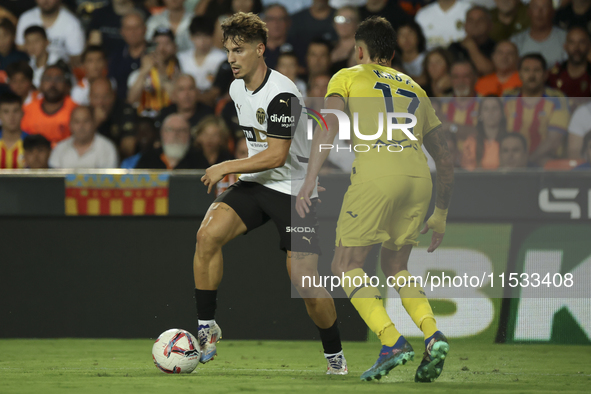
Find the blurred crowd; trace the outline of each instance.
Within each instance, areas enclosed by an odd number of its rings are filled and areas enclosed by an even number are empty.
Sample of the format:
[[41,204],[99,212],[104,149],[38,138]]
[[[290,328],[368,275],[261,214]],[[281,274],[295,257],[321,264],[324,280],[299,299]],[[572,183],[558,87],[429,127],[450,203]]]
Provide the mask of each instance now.
[[[354,65],[354,34],[359,23],[370,15],[384,16],[398,32],[398,48],[392,66],[411,77],[425,89],[441,120],[458,168],[489,170],[534,167],[560,170],[591,169],[591,0],[438,0],[0,0],[0,168],[95,168],[202,169],[219,162],[249,155],[228,90],[233,78],[222,44],[220,24],[230,15],[238,11],[258,13],[267,24],[269,35],[265,55],[267,65],[293,80],[311,108],[320,108],[331,76],[339,70]],[[326,170],[350,170],[351,156],[330,154]]]

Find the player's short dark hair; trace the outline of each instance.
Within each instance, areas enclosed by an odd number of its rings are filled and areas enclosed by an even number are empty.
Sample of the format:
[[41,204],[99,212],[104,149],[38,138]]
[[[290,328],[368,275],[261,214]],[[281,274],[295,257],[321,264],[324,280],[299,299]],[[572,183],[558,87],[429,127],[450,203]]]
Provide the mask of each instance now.
[[527,152],[527,141],[523,135],[517,132],[509,132],[502,137],[499,142],[499,146],[501,146],[503,142],[504,141],[509,138],[514,138],[518,139],[521,143],[524,151]]
[[100,53],[103,57],[105,60],[107,56],[106,53],[102,47],[97,45],[89,45],[83,52],[81,56],[81,61],[83,62],[85,61],[87,56],[91,53]]
[[591,131],[588,131],[583,138],[581,154],[584,158],[588,147],[591,142]]
[[539,61],[541,63],[543,70],[547,70],[547,62],[544,56],[540,53],[528,53],[520,58],[518,68],[520,71],[525,60],[531,59]]
[[6,18],[2,18],[1,20],[0,18],[0,29],[2,29],[14,36],[16,35],[16,27],[10,20]]
[[38,34],[42,36],[43,38],[47,40],[47,34],[45,29],[41,26],[37,25],[35,25],[28,27],[24,32],[24,37],[31,34]]
[[420,25],[416,21],[412,20],[409,20],[399,25],[398,30],[399,32],[402,27],[406,27],[414,31],[417,36],[417,42],[418,52],[421,53],[426,50],[426,38],[424,34]]
[[223,33],[223,43],[230,39],[234,44],[238,44],[242,42],[250,43],[261,42],[266,46],[267,45],[268,31],[266,25],[256,14],[250,13],[238,12],[225,20],[221,26]]
[[367,46],[369,52],[369,56],[372,61],[381,61],[390,62],[394,54],[397,41],[397,35],[390,23],[384,17],[373,16],[372,17],[365,19],[359,26],[355,34],[355,41],[363,41]]
[[37,148],[45,148],[51,151],[51,145],[50,141],[46,139],[43,135],[39,134],[28,135],[28,136],[24,138],[23,143],[23,147],[25,151],[28,151]]
[[9,64],[6,68],[6,72],[9,79],[14,77],[17,74],[23,74],[28,80],[32,82],[34,77],[34,72],[28,62],[23,60]]
[[5,104],[15,104],[22,105],[22,101],[21,97],[11,91],[7,91],[1,94],[0,95],[0,107]]

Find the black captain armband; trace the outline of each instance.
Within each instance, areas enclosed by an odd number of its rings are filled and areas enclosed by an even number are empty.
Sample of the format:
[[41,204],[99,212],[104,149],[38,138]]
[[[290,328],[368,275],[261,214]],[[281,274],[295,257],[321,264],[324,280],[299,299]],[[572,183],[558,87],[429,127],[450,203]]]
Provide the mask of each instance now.
[[302,112],[302,107],[298,98],[293,93],[283,92],[274,97],[269,104],[267,110],[268,117],[267,130],[267,135],[272,138],[291,139],[294,133]]

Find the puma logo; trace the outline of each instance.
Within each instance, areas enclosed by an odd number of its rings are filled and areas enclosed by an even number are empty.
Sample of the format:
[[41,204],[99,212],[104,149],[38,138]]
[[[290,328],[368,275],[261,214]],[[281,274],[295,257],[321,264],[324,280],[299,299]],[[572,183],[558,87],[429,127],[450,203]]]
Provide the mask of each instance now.
[[311,246],[311,241],[312,237],[308,238],[304,236],[302,238],[307,241],[308,241]]
[[281,103],[285,103],[284,104],[289,107],[289,101],[290,99],[285,100],[281,99],[279,99],[280,104]]
[[351,214],[349,215],[353,218],[355,218],[359,215],[356,214],[353,214],[352,211],[348,211],[345,213]]

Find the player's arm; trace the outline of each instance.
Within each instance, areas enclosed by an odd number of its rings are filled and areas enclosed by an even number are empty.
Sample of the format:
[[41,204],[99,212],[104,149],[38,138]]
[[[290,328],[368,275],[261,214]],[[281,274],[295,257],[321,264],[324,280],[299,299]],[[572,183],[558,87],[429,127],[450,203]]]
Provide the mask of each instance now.
[[255,173],[283,166],[287,159],[294,131],[298,123],[302,110],[298,99],[294,94],[285,92],[279,94],[272,99],[267,109],[267,141],[268,145],[266,150],[247,158],[232,160],[211,166],[206,170],[206,174],[201,179],[208,188],[208,194],[213,186],[227,174],[244,173]]
[[429,219],[421,233],[426,234],[429,228],[433,229],[433,236],[427,252],[433,252],[442,242],[445,230],[448,208],[450,204],[454,181],[454,173],[453,160],[444,131],[439,127],[428,133],[424,138],[423,144],[436,163],[436,196],[435,211]]
[[[330,149],[319,149],[323,145],[332,145],[339,130],[339,124],[336,115],[332,114],[327,114],[325,118],[327,125],[326,131],[318,126],[317,126],[314,133],[306,177],[297,197],[296,206],[296,210],[303,219],[308,212],[311,205],[310,197],[317,182],[316,180],[321,169],[330,152]],[[345,100],[342,96],[334,94],[326,98],[325,103],[325,109],[329,109],[343,111],[345,110]]]

